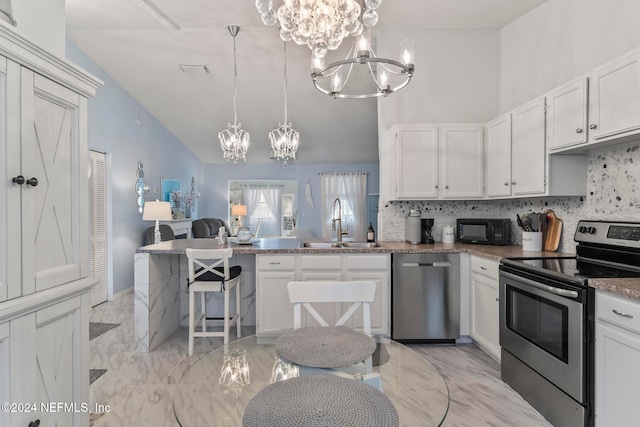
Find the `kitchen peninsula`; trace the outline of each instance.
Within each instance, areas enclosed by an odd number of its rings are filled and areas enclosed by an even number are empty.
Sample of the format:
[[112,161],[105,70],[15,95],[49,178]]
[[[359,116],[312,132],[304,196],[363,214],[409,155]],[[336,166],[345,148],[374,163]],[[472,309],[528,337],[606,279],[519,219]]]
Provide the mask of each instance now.
[[[326,278],[339,272],[348,277],[361,271],[374,276],[380,285],[379,326],[377,333],[389,336],[388,328],[390,279],[390,255],[404,253],[459,253],[473,255],[496,261],[506,257],[531,256],[559,256],[558,252],[523,252],[520,246],[492,246],[455,243],[449,244],[412,245],[402,242],[379,242],[378,247],[356,248],[335,248],[301,247],[301,240],[289,238],[260,239],[251,245],[219,245],[215,239],[179,239],[142,247],[135,253],[135,317],[137,341],[136,350],[140,352],[149,352],[172,334],[188,316],[186,287],[188,273],[184,254],[186,248],[211,249],[229,247],[234,249],[233,264],[242,266],[242,318],[252,321],[260,304],[261,290],[256,287],[257,258],[269,256],[298,256],[298,262],[321,261],[323,271],[314,271]],[[469,277],[469,262],[462,262],[464,272],[461,276],[464,283]],[[468,287],[461,293],[462,307],[468,307]],[[286,298],[286,294],[277,294],[281,298]],[[310,276],[307,280],[320,279]],[[376,268],[371,268],[372,262]]]

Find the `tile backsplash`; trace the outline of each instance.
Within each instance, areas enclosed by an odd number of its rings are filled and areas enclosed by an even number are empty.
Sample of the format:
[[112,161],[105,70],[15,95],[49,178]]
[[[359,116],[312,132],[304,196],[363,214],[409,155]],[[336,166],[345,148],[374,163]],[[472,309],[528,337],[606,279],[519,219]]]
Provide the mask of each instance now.
[[523,214],[534,211],[541,212],[547,209],[553,209],[555,213],[564,223],[559,251],[575,252],[575,244],[573,237],[578,220],[582,219],[603,220],[640,221],[640,152],[638,142],[602,151],[590,153],[587,160],[588,168],[588,178],[587,195],[583,197],[548,197],[500,200],[458,201],[379,201],[379,240],[384,241],[404,241],[405,218],[413,208],[420,209],[424,218],[434,218],[433,236],[436,241],[441,241],[442,226],[455,224],[456,218],[509,218],[513,220],[514,240],[516,244],[521,243],[521,232],[516,223],[516,214]]

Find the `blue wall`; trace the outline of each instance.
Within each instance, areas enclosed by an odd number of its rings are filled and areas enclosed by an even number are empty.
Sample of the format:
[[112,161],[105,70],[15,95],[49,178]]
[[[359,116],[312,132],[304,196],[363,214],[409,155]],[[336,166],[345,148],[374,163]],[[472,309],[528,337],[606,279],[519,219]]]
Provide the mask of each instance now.
[[[320,180],[319,172],[367,172],[367,194],[379,193],[379,163],[334,163],[296,164],[283,168],[273,163],[257,164],[231,163],[204,165],[204,179],[200,187],[202,197],[199,203],[201,216],[206,216],[227,219],[229,202],[228,197],[228,180],[251,180],[255,179],[276,180],[296,180],[298,184],[298,229],[310,229],[315,237],[322,237],[321,226]],[[315,207],[311,210],[307,205],[305,199],[305,191],[306,183],[310,180]]]
[[66,50],[67,59],[104,81],[104,87],[98,88],[96,96],[88,101],[88,137],[90,149],[107,153],[111,156],[111,169],[107,178],[112,185],[112,220],[108,233],[112,235],[113,273],[113,292],[117,293],[133,285],[134,275],[133,264],[135,250],[143,244],[143,236],[145,229],[153,224],[142,220],[142,216],[138,211],[135,189],[137,162],[143,161],[145,176],[145,183],[151,188],[146,200],[155,200],[154,189],[160,190],[160,175],[166,174],[180,180],[183,188],[190,188],[191,176],[195,176],[197,187],[202,185],[203,163],[108,75],[74,44],[67,39]]
[[[142,220],[142,216],[137,209],[135,188],[137,163],[141,160],[144,164],[145,182],[151,190],[145,199],[155,200],[154,189],[160,190],[160,175],[165,174],[180,180],[183,189],[189,189],[192,175],[196,180],[196,185],[201,194],[194,217],[216,217],[226,219],[228,215],[228,181],[239,179],[288,179],[298,181],[299,228],[311,229],[315,236],[321,236],[320,172],[368,172],[368,193],[379,193],[379,180],[378,163],[295,164],[285,169],[273,163],[255,164],[238,163],[204,164],[108,75],[73,43],[67,40],[66,49],[67,59],[104,81],[104,86],[98,89],[95,97],[88,101],[88,136],[90,149],[107,153],[111,156],[111,169],[107,178],[112,187],[110,234],[112,238],[113,268],[113,292],[117,293],[133,285],[134,280],[133,267],[134,254],[137,248],[142,245],[144,232],[151,224]],[[305,203],[305,186],[310,179],[315,206],[311,210]]]

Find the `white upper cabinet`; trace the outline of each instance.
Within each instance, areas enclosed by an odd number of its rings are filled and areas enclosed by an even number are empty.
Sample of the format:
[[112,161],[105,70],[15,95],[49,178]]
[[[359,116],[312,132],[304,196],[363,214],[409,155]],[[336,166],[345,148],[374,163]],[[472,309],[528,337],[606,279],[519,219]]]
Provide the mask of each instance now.
[[517,109],[512,112],[512,194],[517,196],[541,194],[545,193],[545,98],[541,97]]
[[485,143],[486,147],[485,167],[486,173],[486,193],[488,197],[507,197],[511,195],[511,136],[512,128],[511,112],[493,120],[486,125],[487,138]]
[[438,197],[438,126],[422,125],[401,125],[392,127],[391,140],[393,155],[393,174],[395,183],[392,187],[392,193],[395,199],[432,199]]
[[558,149],[586,143],[588,134],[587,127],[587,94],[588,82],[587,78],[581,78],[554,90],[546,95],[547,109],[546,125],[547,139],[547,149],[550,153]]
[[590,76],[589,105],[589,139],[593,141],[606,139],[615,136],[640,130],[640,53],[634,52],[595,70]]
[[440,145],[442,178],[441,183],[442,197],[448,199],[479,198],[483,197],[483,125],[445,125],[440,127]]

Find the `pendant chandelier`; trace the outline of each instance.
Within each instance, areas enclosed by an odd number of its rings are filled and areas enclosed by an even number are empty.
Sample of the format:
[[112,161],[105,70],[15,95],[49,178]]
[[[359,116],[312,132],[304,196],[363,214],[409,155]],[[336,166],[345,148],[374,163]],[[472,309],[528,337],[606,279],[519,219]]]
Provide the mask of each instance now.
[[234,94],[233,98],[234,120],[233,124],[229,123],[228,128],[218,133],[218,135],[223,153],[223,157],[228,161],[233,160],[235,164],[240,159],[246,161],[246,153],[248,149],[250,137],[249,133],[241,128],[241,124],[237,122],[237,110],[236,106],[237,90],[237,69],[236,46],[236,37],[240,29],[238,26],[229,26],[228,29],[233,38],[234,79]]
[[[310,48],[312,55],[311,79],[317,90],[334,98],[354,98],[359,99],[386,96],[403,88],[409,83],[414,74],[413,41],[405,40],[401,45],[402,59],[398,60],[378,57],[371,45],[371,29],[378,21],[378,9],[383,0],[312,0],[285,0],[275,13],[273,0],[256,0],[256,6],[262,17],[263,23],[270,26],[280,21],[280,37],[285,41],[292,40],[300,45],[306,44]],[[326,60],[328,52],[337,49],[346,37],[352,37],[356,40],[346,57],[330,62]]]
[[316,56],[324,57],[329,49],[333,50],[339,47],[344,37],[361,35],[363,21],[369,22],[373,26],[378,19],[376,10],[382,0],[366,0],[367,10],[360,21],[361,7],[357,0],[285,0],[275,13],[273,6],[273,0],[256,0],[256,6],[261,15],[264,24],[270,26],[280,23],[280,36],[285,41],[293,40],[298,45],[306,44]]
[[283,167],[285,167],[293,163],[297,157],[297,151],[299,143],[299,134],[291,125],[287,120],[288,107],[287,102],[287,57],[286,42],[284,42],[284,113],[284,122],[279,124],[278,128],[273,130],[269,134],[269,138],[271,145],[271,152],[270,158]]

